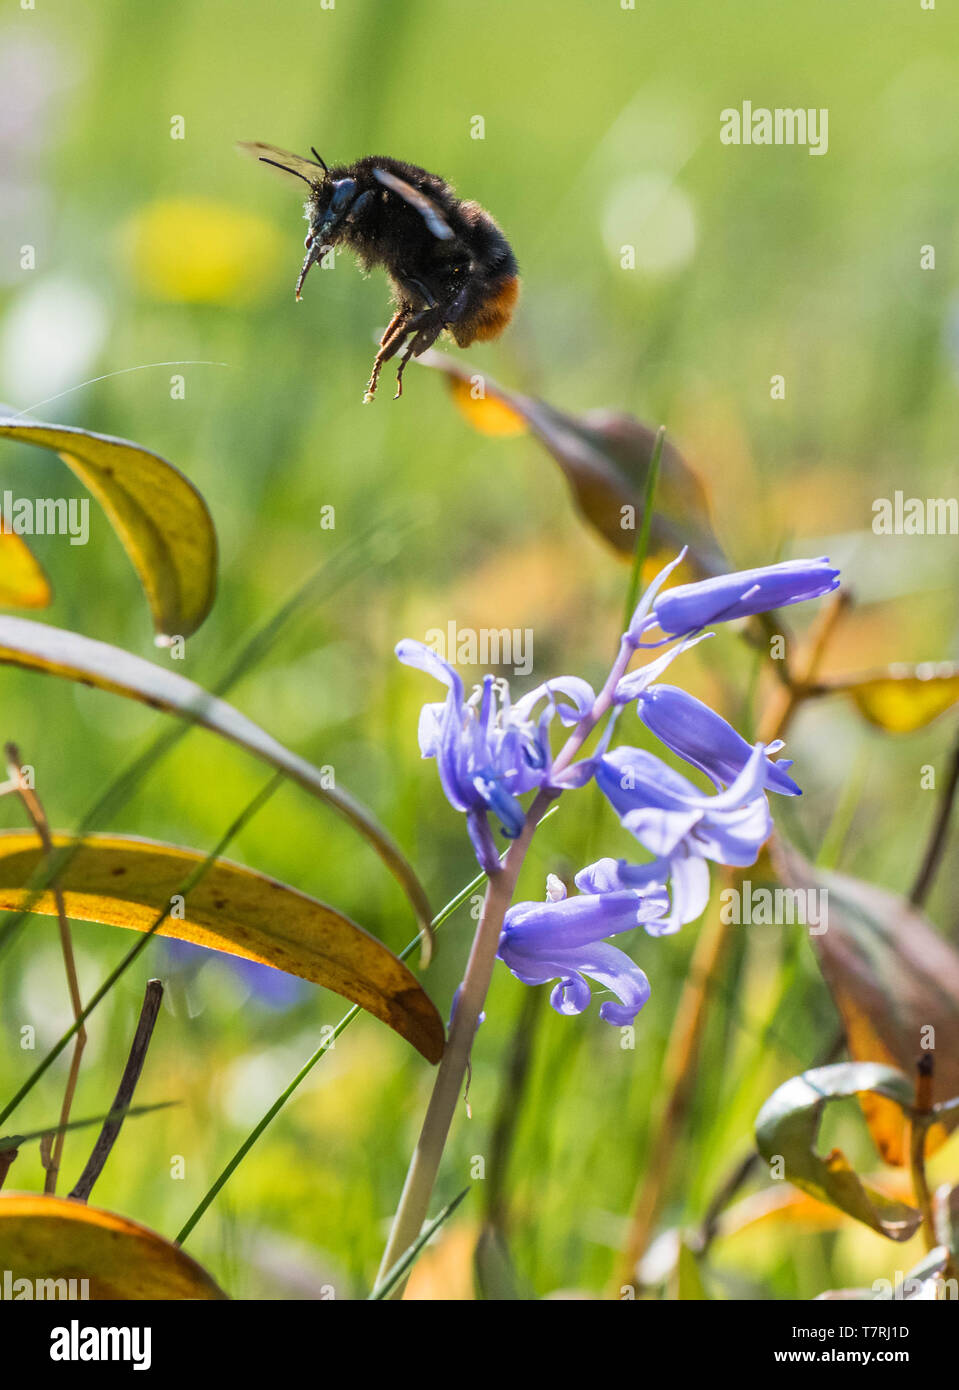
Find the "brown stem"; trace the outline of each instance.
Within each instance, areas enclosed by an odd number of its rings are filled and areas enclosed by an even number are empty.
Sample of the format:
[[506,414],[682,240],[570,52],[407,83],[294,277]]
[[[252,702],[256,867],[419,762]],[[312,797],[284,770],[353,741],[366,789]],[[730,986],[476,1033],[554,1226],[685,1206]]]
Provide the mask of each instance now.
[[913,1186],[918,1206],[922,1216],[922,1230],[926,1249],[930,1251],[936,1247],[937,1242],[932,1198],[925,1169],[925,1153],[927,1132],[933,1116],[932,1085],[934,1058],[932,1052],[926,1052],[917,1064],[916,1094],[910,1133],[910,1163]]
[[17,1157],[19,1150],[15,1148],[0,1151],[0,1187],[1,1189],[11,1166]]
[[[448,1041],[440,1063],[418,1141],[413,1154],[378,1276],[381,1281],[418,1236],[427,1214],[428,1205],[469,1062],[470,1052],[492,975],[503,922],[533,833],[556,793],[541,789],[529,810],[522,831],[512,843],[499,870],[490,874],[482,912],[451,1022]],[[392,1290],[390,1298],[402,1298],[405,1279]]]
[[788,686],[778,688],[770,700],[760,725],[759,738],[766,743],[783,736],[800,705],[815,689],[814,680],[823,656],[839,621],[848,607],[850,596],[846,590],[837,590],[824,604],[811,627],[795,667],[791,672]]
[[921,908],[925,903],[939,868],[946,842],[951,814],[959,784],[959,738],[958,736],[951,760],[948,779],[941,795],[932,831],[919,872],[909,896],[909,900],[916,908]]
[[69,1195],[73,1199],[85,1203],[110,1154],[118,1136],[141,1073],[152,1036],[163,994],[163,984],[157,979],[151,979],[147,983],[141,1012],[127,1062],[111,1108],[111,1117],[105,1121],[90,1157],[79,1179]]
[[[54,847],[45,811],[35,791],[28,786],[22,772],[22,762],[18,748],[12,741],[5,745],[8,773],[38,834],[45,855],[49,858],[53,855]],[[61,946],[75,1023],[83,1012],[71,935],[61,888],[55,881],[53,887]],[[77,1031],[60,1116],[61,1127],[67,1125],[77,1084],[82,1056],[88,1037],[82,1023]],[[41,1156],[45,1171],[44,1193],[55,1193],[66,1130],[60,1128],[48,1150],[41,1144]]]

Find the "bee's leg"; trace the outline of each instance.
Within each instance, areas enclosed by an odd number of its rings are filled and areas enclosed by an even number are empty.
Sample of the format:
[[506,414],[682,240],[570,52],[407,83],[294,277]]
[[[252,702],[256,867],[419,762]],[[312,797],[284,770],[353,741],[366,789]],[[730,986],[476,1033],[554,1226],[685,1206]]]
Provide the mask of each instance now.
[[364,397],[364,403],[368,403],[374,398],[380,373],[384,364],[400,349],[410,330],[408,325],[411,311],[407,304],[399,308],[385,330],[380,340],[379,351],[374,361],[372,372]]
[[434,321],[421,327],[409,341],[398,367],[397,376],[397,388],[394,399],[398,399],[402,394],[402,378],[407,362],[414,356],[418,357],[430,347],[436,340],[444,326],[443,321],[434,317]]
[[431,347],[446,326],[459,320],[463,313],[468,297],[468,289],[464,286],[446,306],[435,304],[432,309],[422,311],[409,320],[406,328],[410,332],[416,330],[414,336],[409,342],[399,365],[397,375],[397,389],[394,399],[398,399],[402,394],[402,377],[407,363],[411,357],[417,357]]

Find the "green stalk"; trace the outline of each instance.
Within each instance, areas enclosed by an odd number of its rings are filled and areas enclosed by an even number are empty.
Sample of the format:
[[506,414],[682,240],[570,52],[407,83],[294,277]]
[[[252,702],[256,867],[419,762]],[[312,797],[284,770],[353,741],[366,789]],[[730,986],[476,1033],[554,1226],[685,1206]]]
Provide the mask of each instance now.
[[658,480],[666,430],[665,426],[660,426],[656,435],[648,469],[644,494],[643,511],[624,612],[623,631],[628,631],[632,617],[638,602],[642,579],[642,570],[647,557],[652,520],[654,499]]
[[417,1239],[382,1279],[378,1280],[368,1297],[368,1301],[384,1300],[404,1278],[422,1249],[468,1194],[470,1188],[465,1188],[425,1226]]

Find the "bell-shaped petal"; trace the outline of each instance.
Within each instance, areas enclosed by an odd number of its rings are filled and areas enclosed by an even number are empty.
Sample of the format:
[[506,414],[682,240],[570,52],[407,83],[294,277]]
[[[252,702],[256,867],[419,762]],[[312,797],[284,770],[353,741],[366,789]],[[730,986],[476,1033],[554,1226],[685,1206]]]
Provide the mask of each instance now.
[[[486,812],[494,813],[505,836],[515,838],[521,831],[526,815],[518,797],[543,785],[551,771],[550,725],[556,714],[567,726],[577,724],[591,712],[596,698],[588,683],[572,676],[545,683],[512,706],[507,681],[487,675],[471,696],[465,700],[462,681],[455,668],[424,643],[404,639],[395,649],[399,660],[438,679],[448,688],[445,701],[427,703],[421,710],[418,733],[422,757],[436,759],[441,785],[452,807],[469,815],[469,832],[481,866],[489,872],[498,866],[498,856],[484,823]],[[531,717],[537,704],[546,703],[535,723]]]
[[645,931],[656,937],[674,933],[681,927],[701,916],[708,903],[710,888],[708,864],[699,854],[689,852],[685,846],[680,846],[670,858],[659,857],[646,864],[635,864],[623,859],[604,858],[580,871],[575,880],[577,886],[583,893],[610,893],[668,885],[670,904],[669,913],[644,923]]
[[[515,702],[513,709],[520,719],[527,720],[531,718],[533,709],[542,699],[548,699],[558,715],[563,725],[569,727],[579,722],[591,713],[596,699],[594,690],[588,682],[578,677],[558,677],[543,683]],[[565,701],[561,701],[558,696],[566,697]]]
[[652,614],[661,630],[669,636],[679,636],[694,632],[715,622],[737,619],[818,597],[835,589],[839,584],[839,570],[831,565],[827,556],[814,559],[801,559],[733,573],[671,588],[657,596]]
[[625,953],[603,941],[604,937],[628,930],[664,914],[668,900],[661,888],[566,897],[551,877],[547,902],[515,904],[507,913],[497,955],[518,979],[533,986],[556,980],[550,1004],[561,1014],[579,1014],[590,1004],[591,992],[587,977],[611,990],[620,1002],[604,1001],[599,1011],[602,1019],[621,1026],[632,1022],[650,994],[647,977]]
[[447,686],[461,703],[463,696],[462,680],[453,666],[438,655],[433,649],[422,642],[412,639],[404,639],[395,647],[395,654],[402,663],[430,674]]
[[773,826],[763,791],[767,760],[764,745],[757,744],[739,775],[727,789],[712,795],[704,793],[649,752],[627,747],[616,748],[599,761],[595,778],[628,830],[653,854],[672,859],[681,853],[692,854],[721,863],[740,866],[753,863]]
[[[701,770],[718,786],[725,786],[735,781],[749,760],[753,749],[722,716],[687,692],[671,685],[655,684],[646,689],[637,705],[637,713],[644,724],[663,743],[687,762]],[[766,749],[764,789],[786,795],[801,795],[801,789],[785,772],[790,762],[772,762]],[[776,744],[774,751],[783,745]]]

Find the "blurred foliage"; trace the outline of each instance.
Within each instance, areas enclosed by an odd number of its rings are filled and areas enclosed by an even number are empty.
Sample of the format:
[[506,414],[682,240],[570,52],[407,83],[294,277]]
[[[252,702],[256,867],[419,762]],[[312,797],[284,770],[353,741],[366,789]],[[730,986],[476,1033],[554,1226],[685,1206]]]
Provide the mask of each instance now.
[[[533,629],[536,680],[560,671],[601,678],[617,641],[627,571],[575,516],[561,475],[531,435],[470,428],[438,373],[410,368],[402,401],[360,406],[373,341],[389,315],[385,285],[339,258],[292,300],[303,235],[298,193],[232,153],[236,139],[262,139],[340,160],[383,151],[433,168],[493,211],[515,246],[525,282],[516,322],[500,341],[462,355],[462,363],[574,417],[604,408],[661,424],[710,491],[717,542],[736,566],[824,552],[840,563],[856,601],[821,663],[821,677],[957,658],[955,538],[873,535],[874,498],[955,492],[959,218],[959,20],[949,11],[815,0],[762,14],[747,0],[620,6],[486,4],[480,14],[436,0],[250,3],[48,0],[36,11],[7,10],[0,24],[0,399],[12,411],[136,440],[181,468],[209,504],[220,542],[220,589],[211,614],[172,669],[213,688],[248,637],[321,562],[385,515],[375,562],[329,599],[308,604],[229,698],[303,758],[331,765],[402,845],[438,905],[475,874],[468,838],[415,747],[422,686],[392,660],[394,642],[439,626]],[[367,1294],[433,1077],[420,1057],[376,1021],[363,1016],[316,1068],[191,1235],[188,1249],[232,1295],[278,1297]],[[92,1019],[74,1113],[101,1113],[109,1104],[149,974],[169,985],[137,1100],[181,1102],[126,1130],[95,1191],[96,1203],[171,1236],[254,1124],[343,1013],[342,1000],[322,990],[272,1000],[219,957],[178,962],[155,940]],[[654,988],[630,1049],[600,1020],[539,1013],[506,1183],[508,1249],[520,1286],[539,1296],[604,1288],[660,1115],[666,1046],[700,926],[671,939],[631,943]],[[711,989],[699,1070],[661,1213],[661,1234],[696,1225],[748,1143],[762,1102],[830,1045],[838,1019],[804,931],[762,926],[736,932]],[[832,868],[907,893],[936,813],[922,768],[945,780],[951,717],[894,738],[861,720],[848,700],[810,700],[788,731],[803,800],[776,811],[783,831],[812,860],[829,836]],[[162,715],[103,691],[2,668],[5,737],[16,737],[56,829],[74,828],[123,764],[152,741]],[[404,896],[374,854],[328,808],[286,785],[230,848],[237,861],[332,903],[398,951],[413,931]],[[919,1238],[900,1248],[851,1220],[827,1229],[774,1215],[717,1238],[698,1276],[713,1297],[795,1297],[864,1284],[920,1258]],[[262,783],[262,768],[227,743],[193,729],[153,770],[109,829],[207,850]],[[89,546],[27,538],[55,591],[43,620],[155,659],[149,618],[106,517],[93,507]],[[53,922],[35,916],[0,956],[0,1094],[8,1096],[72,1019]],[[433,1210],[459,1193],[487,1144],[525,987],[498,971],[472,1061],[471,1122],[456,1123]],[[593,789],[543,827],[524,871],[521,894],[632,844]],[[731,633],[684,658],[688,686],[750,734],[775,683]],[[756,104],[829,107],[829,153],[720,146],[719,112],[747,96]],[[410,1293],[471,1292],[479,1203],[471,1195],[420,1261]],[[0,480],[18,496],[81,495],[56,458],[0,440]],[[450,923],[424,983],[445,1017],[474,924],[466,907]],[[89,996],[123,952],[112,930],[82,923],[73,928],[82,992]],[[831,1104],[821,1129],[862,1173],[876,1160],[856,1102]],[[925,910],[936,928],[956,940],[954,834]],[[33,1129],[60,1105],[65,1056],[16,1115],[16,1129]],[[42,1189],[39,1155],[22,1150],[14,1185]],[[955,1180],[955,1138],[929,1161],[932,1181]],[[63,1177],[72,1182],[89,1149],[82,1136],[67,1135]],[[22,808],[0,799],[0,827],[23,828]],[[688,1248],[685,1252],[674,1292],[695,1287]],[[920,271],[920,247],[935,244],[937,270]],[[786,376],[786,400],[769,397],[774,373]],[[621,267],[624,243],[636,245],[636,270]]]

